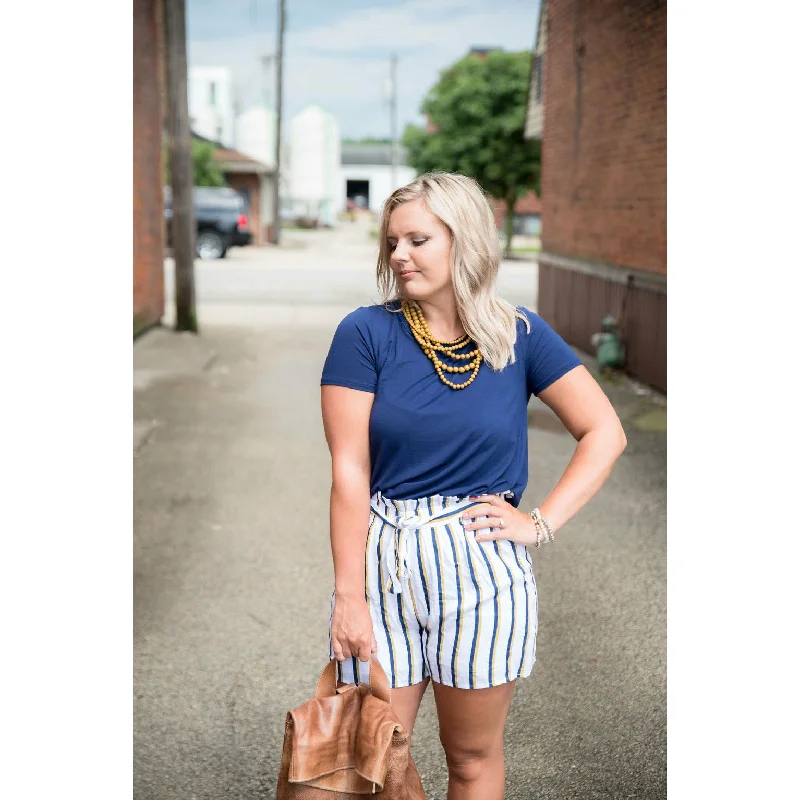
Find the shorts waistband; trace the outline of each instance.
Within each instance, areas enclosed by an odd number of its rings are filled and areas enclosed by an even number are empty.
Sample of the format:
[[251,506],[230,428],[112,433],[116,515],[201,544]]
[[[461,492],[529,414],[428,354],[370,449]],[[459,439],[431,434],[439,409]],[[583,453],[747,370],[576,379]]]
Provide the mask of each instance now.
[[402,580],[410,577],[412,571],[410,555],[411,533],[430,527],[435,527],[459,516],[464,509],[481,504],[466,497],[447,497],[439,495],[415,500],[390,500],[378,492],[371,499],[370,507],[372,512],[393,530],[383,552],[383,567],[389,578],[386,589],[394,594],[402,593]]
[[416,529],[440,522],[445,518],[456,515],[467,508],[479,504],[467,496],[451,496],[435,495],[424,498],[405,500],[393,500],[385,497],[379,490],[371,498],[370,502],[371,510],[387,523],[395,527],[402,527]]

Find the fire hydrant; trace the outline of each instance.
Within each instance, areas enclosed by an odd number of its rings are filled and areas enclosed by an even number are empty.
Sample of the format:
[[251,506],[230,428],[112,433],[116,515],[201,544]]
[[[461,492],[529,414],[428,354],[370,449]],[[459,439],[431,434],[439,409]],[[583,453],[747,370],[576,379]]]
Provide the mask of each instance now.
[[602,332],[593,334],[591,338],[592,344],[595,348],[599,367],[603,370],[609,368],[622,368],[625,363],[625,347],[620,338],[617,321],[613,316],[609,315],[602,320],[601,327]]

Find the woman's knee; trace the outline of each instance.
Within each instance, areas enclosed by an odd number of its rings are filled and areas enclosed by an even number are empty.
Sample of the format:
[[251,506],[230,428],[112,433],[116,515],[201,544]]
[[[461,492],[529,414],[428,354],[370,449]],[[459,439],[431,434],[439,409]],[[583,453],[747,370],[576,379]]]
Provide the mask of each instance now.
[[470,749],[445,747],[446,760],[450,776],[463,783],[471,783],[478,782],[488,772],[493,772],[503,765],[503,754],[502,747],[485,749]]

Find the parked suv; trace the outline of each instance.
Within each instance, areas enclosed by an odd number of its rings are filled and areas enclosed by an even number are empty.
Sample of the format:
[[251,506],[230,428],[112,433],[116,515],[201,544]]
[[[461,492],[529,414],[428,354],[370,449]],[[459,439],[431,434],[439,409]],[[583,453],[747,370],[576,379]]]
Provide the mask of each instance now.
[[[246,212],[245,202],[241,195],[229,187],[194,187],[193,192],[194,213],[196,225],[195,240],[197,256],[202,259],[215,259],[224,257],[231,246],[247,246],[253,241]],[[171,248],[171,228],[172,208],[171,187],[164,188],[164,206],[167,223],[167,246]]]

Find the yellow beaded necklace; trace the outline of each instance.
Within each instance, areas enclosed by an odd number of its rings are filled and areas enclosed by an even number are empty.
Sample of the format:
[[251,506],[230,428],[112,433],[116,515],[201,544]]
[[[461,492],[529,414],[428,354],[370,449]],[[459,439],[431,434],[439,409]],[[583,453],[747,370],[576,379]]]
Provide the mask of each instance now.
[[[433,337],[420,309],[403,300],[402,310],[414,337],[433,364],[439,377],[445,384],[454,389],[463,389],[470,385],[476,378],[483,357],[478,348],[466,353],[458,353],[454,351],[467,347],[473,342],[466,334],[453,341],[444,341],[438,340]],[[436,350],[454,359],[458,360],[475,359],[462,366],[451,366],[445,363],[436,355]],[[465,383],[457,384],[445,377],[444,373],[465,373],[472,370],[472,374]]]

